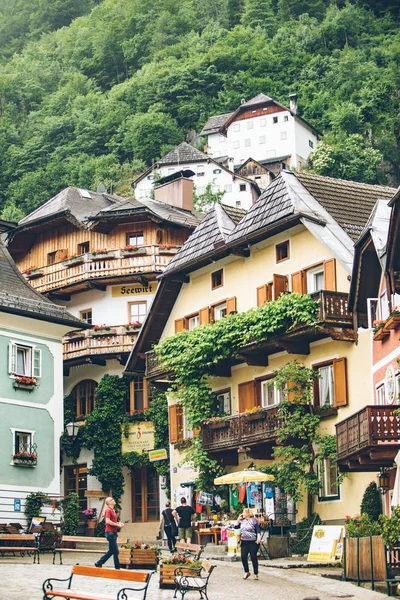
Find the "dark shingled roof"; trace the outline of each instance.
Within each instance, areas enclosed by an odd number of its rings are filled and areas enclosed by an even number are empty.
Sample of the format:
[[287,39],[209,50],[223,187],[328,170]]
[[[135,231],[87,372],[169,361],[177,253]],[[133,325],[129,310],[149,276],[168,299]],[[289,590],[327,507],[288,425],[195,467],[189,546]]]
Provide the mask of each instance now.
[[248,101],[244,102],[241,106],[252,106],[264,103],[270,101],[272,101],[272,98],[262,93],[260,93]]
[[178,164],[183,165],[187,163],[192,163],[202,161],[207,161],[209,157],[189,144],[183,141],[176,147],[169,152],[157,162],[159,165]]
[[378,199],[390,199],[394,194],[396,189],[384,186],[366,184],[357,182],[320,176],[307,173],[296,173],[296,177],[302,184],[331,215],[355,243],[358,239]]
[[73,316],[63,307],[55,305],[33,289],[33,288],[20,273],[4,244],[0,240],[0,312],[4,312],[21,315],[35,319],[62,324],[75,328],[86,328],[90,326]]
[[213,116],[211,116],[208,120],[201,131],[201,135],[207,135],[218,132],[223,126],[226,122],[234,113],[234,112],[227,113]]
[[282,176],[278,176],[265,190],[255,204],[249,210],[229,238],[229,243],[237,241],[241,238],[253,233],[279,220],[294,214],[295,210],[292,202],[288,193],[287,188]]

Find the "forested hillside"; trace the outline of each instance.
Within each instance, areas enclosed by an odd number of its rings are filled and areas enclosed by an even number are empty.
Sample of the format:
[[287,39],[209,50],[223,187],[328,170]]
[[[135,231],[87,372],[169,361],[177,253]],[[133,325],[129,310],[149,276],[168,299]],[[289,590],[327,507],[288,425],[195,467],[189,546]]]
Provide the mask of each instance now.
[[95,188],[101,180],[127,193],[133,174],[201,127],[210,115],[235,110],[242,99],[264,93],[287,105],[289,93],[298,92],[299,113],[323,133],[323,142],[315,153],[311,168],[318,173],[369,182],[400,184],[400,54],[399,3],[395,0],[356,0],[350,2],[326,0],[91,0],[0,0],[0,209],[4,218],[12,218],[31,210],[67,185]]

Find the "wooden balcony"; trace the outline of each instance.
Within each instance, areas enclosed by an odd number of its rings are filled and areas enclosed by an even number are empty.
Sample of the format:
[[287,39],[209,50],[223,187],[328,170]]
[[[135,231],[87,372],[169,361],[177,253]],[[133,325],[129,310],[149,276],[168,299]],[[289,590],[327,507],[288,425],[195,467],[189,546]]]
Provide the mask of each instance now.
[[114,359],[118,360],[124,365],[137,337],[139,329],[128,329],[123,325],[111,327],[109,331],[105,330],[94,331],[93,329],[75,333],[68,336],[63,339],[63,358],[64,368],[68,369],[68,367],[89,363],[105,366],[107,359]]
[[203,446],[206,451],[217,457],[219,454],[224,453],[228,464],[237,464],[238,450],[246,451],[252,458],[271,458],[273,445],[276,445],[276,431],[279,426],[278,411],[278,406],[266,408],[259,412],[247,415],[238,415],[227,417],[226,420],[220,423],[211,423],[202,427],[203,435]]
[[368,406],[336,425],[337,448],[339,469],[343,472],[352,471],[378,471],[380,467],[392,467],[395,456],[400,448],[400,418],[393,413],[399,406]]
[[157,385],[157,380],[165,381],[169,379],[169,374],[163,365],[160,359],[155,351],[150,351],[146,353],[146,370],[145,374],[147,379],[151,381]]
[[41,267],[38,271],[40,275],[29,277],[30,283],[38,292],[43,293],[72,294],[93,287],[93,288],[132,281],[135,275],[139,280],[152,273],[161,273],[172,258],[162,248],[154,246],[140,246],[138,251],[129,253],[119,250],[110,250],[107,255],[95,256],[91,253],[84,254],[77,257]]

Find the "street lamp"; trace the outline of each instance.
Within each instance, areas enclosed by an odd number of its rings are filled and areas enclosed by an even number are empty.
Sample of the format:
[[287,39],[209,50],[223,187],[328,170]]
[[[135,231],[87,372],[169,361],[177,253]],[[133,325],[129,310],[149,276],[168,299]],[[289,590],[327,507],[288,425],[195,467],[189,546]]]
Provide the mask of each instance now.
[[389,476],[387,472],[386,471],[385,467],[381,467],[380,471],[378,475],[378,486],[380,490],[383,495],[386,494],[389,489]]
[[78,424],[74,422],[71,422],[66,425],[66,429],[68,436],[72,437],[76,437],[78,433],[79,427],[79,425]]

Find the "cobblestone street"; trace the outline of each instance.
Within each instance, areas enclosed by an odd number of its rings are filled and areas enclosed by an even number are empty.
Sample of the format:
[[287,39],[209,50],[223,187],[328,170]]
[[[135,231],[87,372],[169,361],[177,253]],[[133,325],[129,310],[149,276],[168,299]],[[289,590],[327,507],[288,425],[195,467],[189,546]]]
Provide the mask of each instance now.
[[[260,581],[242,580],[243,574],[241,564],[215,561],[217,567],[212,574],[208,591],[209,600],[225,600],[231,598],[261,600],[302,600],[307,597],[318,598],[324,600],[342,598],[350,598],[364,600],[384,600],[386,595],[359,588],[352,584],[321,577],[313,573],[311,569],[279,569],[260,563]],[[80,557],[67,556],[64,565],[52,565],[52,556],[41,556],[41,565],[32,564],[32,557],[0,557],[0,575],[1,585],[0,598],[6,600],[42,600],[42,584],[45,579],[52,577],[64,579],[69,576],[72,563],[93,564],[97,555]],[[111,593],[121,587],[117,582],[75,577],[72,587],[78,589],[92,592],[96,590],[101,594]],[[173,590],[159,590],[158,585],[158,572],[151,581],[147,598],[151,600],[173,599]],[[192,593],[185,597],[191,599],[199,599],[199,593]]]

